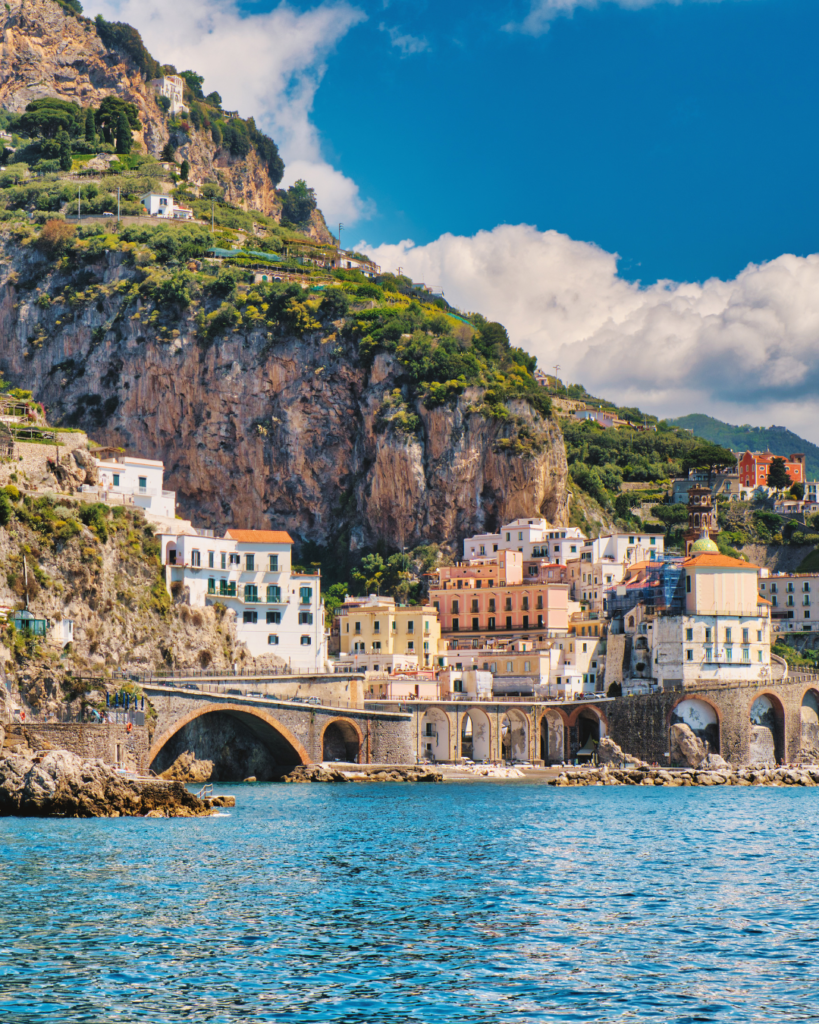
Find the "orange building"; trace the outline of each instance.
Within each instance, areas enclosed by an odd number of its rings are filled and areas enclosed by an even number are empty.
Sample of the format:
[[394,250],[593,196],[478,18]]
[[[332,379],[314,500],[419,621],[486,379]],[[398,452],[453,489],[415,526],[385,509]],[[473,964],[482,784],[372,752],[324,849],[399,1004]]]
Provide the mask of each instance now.
[[[779,457],[768,451],[763,453],[746,451],[739,461],[740,486],[754,488],[760,486],[768,486],[768,475],[773,459]],[[792,483],[805,483],[805,464],[806,456],[802,454],[792,454],[784,458],[787,471]]]

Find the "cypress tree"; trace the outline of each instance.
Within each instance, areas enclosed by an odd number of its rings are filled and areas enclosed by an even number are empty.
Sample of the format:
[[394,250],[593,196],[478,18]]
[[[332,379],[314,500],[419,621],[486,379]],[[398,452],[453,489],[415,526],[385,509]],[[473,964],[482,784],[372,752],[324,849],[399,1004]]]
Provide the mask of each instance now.
[[97,145],[97,139],[96,124],[94,110],[89,107],[86,112],[85,127],[85,140],[92,145]]
[[187,159],[183,159],[180,170],[180,175],[183,181],[187,181],[189,177],[190,165]]
[[120,113],[117,124],[116,141],[116,152],[120,154],[130,154],[132,147],[133,139],[128,119],[124,111]]
[[59,147],[59,160],[61,170],[65,172],[70,171],[72,167],[72,154],[70,137],[64,129],[58,133],[57,140]]

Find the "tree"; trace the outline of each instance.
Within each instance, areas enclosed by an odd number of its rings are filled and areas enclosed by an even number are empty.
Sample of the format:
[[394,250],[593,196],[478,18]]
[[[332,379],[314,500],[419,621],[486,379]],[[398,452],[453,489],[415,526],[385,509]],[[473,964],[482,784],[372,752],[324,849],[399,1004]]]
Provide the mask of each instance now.
[[333,321],[341,319],[346,316],[349,308],[349,297],[342,289],[333,287],[326,290],[318,309],[318,316],[321,321]]
[[323,595],[325,610],[325,625],[329,628],[332,624],[335,611],[343,604],[348,592],[348,584],[344,582],[332,584]]
[[119,114],[116,131],[116,152],[120,154],[130,154],[133,144],[133,139],[129,122],[127,116],[124,111]]
[[303,179],[299,179],[291,186],[287,190],[283,198],[282,219],[299,226],[308,223],[317,204],[315,191],[307,186]]
[[71,171],[72,165],[72,154],[70,137],[66,131],[63,130],[58,134],[57,139],[59,146],[59,159],[60,169],[65,172]]
[[30,136],[48,139],[55,139],[61,130],[66,130],[72,136],[78,135],[82,121],[82,111],[78,105],[69,101],[51,98],[32,101],[27,105],[25,113],[21,116],[18,125],[19,131]]
[[615,513],[620,519],[628,520],[632,518],[631,505],[631,499],[628,493],[620,493],[616,498],[614,504]]
[[508,334],[504,326],[496,322],[484,322],[474,343],[475,348],[489,360],[497,360],[502,358],[505,353],[509,351],[510,345]]
[[791,484],[790,493],[795,500],[800,501],[804,498],[805,489],[804,484],[800,482]]
[[360,568],[352,571],[352,577],[361,586],[366,594],[374,589],[378,594],[386,567],[383,558],[378,553],[363,556]]
[[786,460],[781,457],[776,457],[772,460],[768,474],[768,486],[772,488],[777,492],[789,486],[791,481],[787,468]]
[[138,110],[135,104],[129,103],[115,96],[108,96],[103,99],[95,115],[97,128],[101,130],[106,142],[113,143],[115,133],[118,134],[120,115],[124,113],[127,119],[129,127],[132,131],[139,131],[142,126],[138,116]]
[[175,148],[170,138],[165,144],[161,153],[160,160],[166,162],[175,162]]
[[97,137],[95,115],[94,109],[90,107],[86,109],[85,124],[85,138],[86,142],[92,145],[97,145]]
[[217,91],[214,91],[204,97],[204,101],[208,104],[217,108],[217,109],[221,109],[222,103],[222,99],[220,95]]
[[75,227],[63,220],[53,219],[46,222],[37,241],[38,246],[53,256],[58,255],[64,251],[75,234]]
[[180,169],[180,176],[183,181],[188,181],[190,170],[190,165],[188,159],[183,159]]
[[711,478],[713,472],[721,468],[734,468],[737,462],[736,455],[728,448],[706,441],[700,441],[685,456],[683,464],[684,470],[697,469],[707,469],[709,487]]
[[666,528],[667,537],[670,536],[674,527],[679,527],[688,521],[688,509],[686,505],[680,504],[672,504],[670,505],[657,505],[652,507],[651,511],[653,516],[663,522]]
[[180,75],[186,82],[193,96],[198,99],[204,99],[203,89],[204,77],[197,74],[193,70],[180,71]]

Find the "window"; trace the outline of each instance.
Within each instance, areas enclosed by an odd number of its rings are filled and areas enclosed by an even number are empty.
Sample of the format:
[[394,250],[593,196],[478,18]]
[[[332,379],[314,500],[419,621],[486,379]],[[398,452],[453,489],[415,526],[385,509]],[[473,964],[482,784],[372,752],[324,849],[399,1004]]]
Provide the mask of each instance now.
[[749,641],[749,628],[742,628],[742,642],[747,644]]
[[208,594],[216,594],[216,582],[214,578],[209,578],[208,581],[208,591],[207,589]]
[[479,604],[477,599],[473,599],[471,603],[471,611],[474,612],[478,612],[479,610]]
[[512,617],[507,615],[506,620],[506,629],[510,631],[513,627],[512,626]]
[[[375,620],[373,625],[374,633],[380,633],[380,620]],[[301,615],[305,613],[300,613],[300,622],[301,620]]]
[[537,620],[537,624],[538,628],[542,627],[544,624],[542,615],[538,615]]
[[495,612],[496,608],[495,599],[490,597],[488,604],[488,610],[491,612]]
[[522,610],[529,610],[529,599],[528,595],[524,595],[522,599]]
[[757,658],[758,662],[762,662],[763,658],[763,653],[760,649],[757,652]]
[[407,623],[407,632],[410,633],[414,633],[414,620],[409,620]]
[[266,614],[266,624],[281,624],[281,612],[275,611],[268,611]]
[[220,555],[220,568],[223,570],[227,568],[227,553],[223,551]]
[[762,642],[762,639],[763,635],[762,630],[758,630],[757,633],[757,642]]
[[743,658],[743,662],[750,662],[750,652],[748,647],[744,647],[742,653]]
[[313,624],[313,612],[305,612],[301,611],[303,612],[299,612],[299,624]]
[[245,567],[246,571],[255,571],[255,558],[254,554],[249,553],[245,555]]
[[506,666],[506,670],[509,674],[513,672],[513,662],[509,661],[507,661]]
[[522,626],[523,629],[528,629],[529,625],[529,619],[528,615],[524,615],[523,617]]
[[458,631],[459,629],[459,619],[457,618],[453,618],[452,621],[452,630],[454,631]]
[[361,625],[360,621],[356,621],[355,624],[355,634],[356,634],[360,635],[361,631]]
[[313,592],[311,587],[301,587],[299,592],[300,596],[300,604],[310,604],[312,601],[312,596]]
[[408,641],[407,646],[408,653],[409,652],[414,652],[414,641]]
[[506,534],[506,541],[509,542],[510,540],[510,534],[508,531]]
[[230,553],[230,563],[231,567],[240,565],[240,555],[237,553]]
[[246,624],[256,624],[258,619],[258,613],[255,611],[251,611],[245,610],[243,613],[243,622]]
[[424,641],[423,646],[423,650],[426,652],[430,651],[429,650],[429,643],[426,641]]
[[300,639],[300,646],[310,646],[312,643],[312,638],[308,635],[302,635]]
[[275,572],[279,571],[278,558],[278,554],[269,554],[269,571]]
[[117,487],[120,486],[120,474],[113,474],[113,486]]
[[725,649],[726,661],[731,662],[733,659],[733,651],[731,647],[726,647]]
[[519,541],[522,541],[523,539],[523,532],[521,531],[519,531],[518,536]]
[[479,618],[477,617],[473,617],[472,620],[472,630],[474,631],[478,631],[479,629]]
[[652,536],[650,540],[650,544],[653,546],[654,545],[656,545],[656,537]]
[[200,551],[194,548],[191,552],[191,565],[194,567],[200,567],[201,561]]
[[508,610],[506,611],[512,610],[512,599],[511,597],[507,597],[505,601],[505,610]]
[[732,631],[731,627],[726,627],[725,632],[725,640],[728,645],[732,642]]
[[244,598],[245,602],[257,603],[259,601],[257,587],[256,585],[246,585],[244,588]]
[[571,553],[574,554],[576,553],[577,549],[575,545],[572,545],[570,549]]
[[776,593],[778,589],[777,584],[772,582],[771,587],[771,593]]
[[147,477],[138,477],[138,485],[140,492],[144,492],[147,488]]
[[584,642],[582,645],[582,653],[587,653],[587,643]]
[[278,635],[274,634],[268,634],[268,645],[278,645],[279,641]]
[[212,551],[208,551],[208,568],[215,568],[215,553]]
[[495,617],[489,617],[488,622],[488,628],[489,630],[493,630],[496,628],[495,623]]
[[713,657],[712,646],[705,646],[705,662],[711,662]]
[[705,632],[705,640],[706,642],[710,642],[712,638],[712,632],[710,627],[706,627]]
[[459,602],[457,599],[453,599],[451,603],[451,612],[455,614],[459,614]]
[[691,576],[687,574],[686,577],[686,592],[690,594],[691,592]]
[[686,631],[686,641],[690,641],[689,642],[693,641],[693,628],[687,628]]
[[380,653],[381,649],[381,641],[373,641],[372,648],[374,653]]
[[281,603],[281,587],[274,585],[267,585],[267,603]]
[[686,660],[689,661],[693,661],[693,650],[691,649],[686,649]]

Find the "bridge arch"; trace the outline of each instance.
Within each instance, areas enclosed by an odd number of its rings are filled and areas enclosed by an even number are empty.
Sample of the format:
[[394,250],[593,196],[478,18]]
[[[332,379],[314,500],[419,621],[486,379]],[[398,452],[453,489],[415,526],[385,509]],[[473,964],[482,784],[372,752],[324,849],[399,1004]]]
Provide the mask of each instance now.
[[504,761],[528,761],[530,756],[529,751],[529,723],[526,715],[517,708],[507,708],[501,721],[501,756]]
[[748,713],[749,717],[749,762],[754,763],[778,763],[785,760],[785,716],[783,704],[777,695],[768,691],[762,691],[751,700]]
[[364,741],[363,734],[357,724],[348,718],[336,717],[326,722],[322,731],[321,739],[322,761],[339,761],[347,763],[358,763]]
[[699,763],[702,756],[721,753],[721,727],[722,717],[718,705],[708,699],[695,694],[683,697],[676,701],[668,713],[666,725],[670,739],[671,763],[694,765]]
[[566,731],[568,727],[568,723],[565,713],[559,708],[549,708],[541,715],[539,724],[540,740],[539,757],[547,765],[565,761],[566,749]]
[[[190,753],[198,761],[212,764],[211,778],[221,781],[237,781],[252,774],[262,777],[254,768],[254,764],[262,765],[262,774],[277,777],[276,767],[287,768],[312,762],[307,751],[294,734],[265,709],[246,705],[220,703],[201,704],[181,717],[154,741],[148,755],[149,766],[158,774],[170,769],[181,754]],[[232,764],[208,756],[219,746],[219,729],[238,735],[243,742],[243,748],[251,753],[245,758],[238,751]]]
[[469,758],[475,761],[482,761],[491,759],[491,724],[488,716],[483,709],[472,707],[464,711],[460,721],[460,734],[459,738],[460,750],[460,756]]
[[806,690],[801,698],[800,717],[800,750],[803,756],[812,754],[814,758],[819,754],[819,690],[812,687]]
[[428,706],[425,711],[421,721],[421,748],[423,755],[434,761],[449,761],[451,757],[450,734],[450,720],[445,710],[436,706]]

